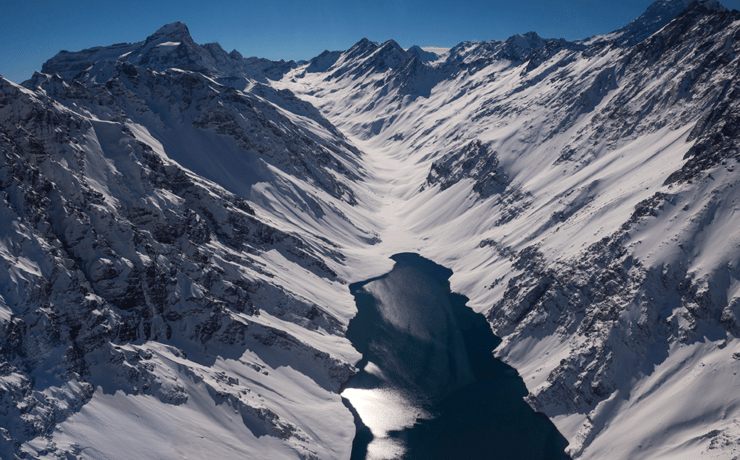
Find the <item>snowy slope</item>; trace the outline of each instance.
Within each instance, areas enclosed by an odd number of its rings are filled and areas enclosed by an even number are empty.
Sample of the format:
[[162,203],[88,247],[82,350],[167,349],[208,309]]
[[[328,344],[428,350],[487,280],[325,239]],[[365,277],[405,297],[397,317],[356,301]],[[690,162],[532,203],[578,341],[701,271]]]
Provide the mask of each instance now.
[[570,442],[569,452],[576,458],[731,458],[739,454],[740,250],[738,181],[740,16],[711,1],[686,5],[685,0],[659,0],[631,25],[608,35],[577,42],[545,39],[531,32],[500,42],[465,42],[433,58],[415,48],[404,50],[392,40],[380,45],[364,39],[347,51],[326,52],[304,64],[267,61],[224,52],[217,44],[195,45],[182,23],[169,24],[142,42],[59,53],[22,87],[0,79],[1,208],[0,269],[0,450],[2,457],[135,458],[149,457],[348,458],[355,427],[337,392],[360,357],[343,335],[356,310],[346,284],[388,272],[394,253],[414,251],[454,270],[452,289],[468,296],[504,341],[495,354],[518,369],[529,389],[528,403],[549,416]]
[[[505,42],[465,43],[453,48],[444,61],[426,65],[413,58],[373,69],[383,50],[371,47],[357,56],[358,44],[322,73],[293,70],[280,83],[316,106],[367,155],[368,182],[386,202],[378,211],[385,221],[376,251],[414,250],[454,270],[452,288],[470,297],[474,308],[487,314],[495,331],[505,340],[496,354],[519,370],[530,390],[529,403],[550,416],[570,442],[569,453],[578,458],[695,458],[701,453],[730,459],[739,452],[737,355],[739,351],[737,266],[740,261],[738,206],[738,61],[740,17],[711,2],[691,5],[688,10],[653,36],[632,46],[604,40],[592,45],[542,39],[534,34],[513,37]],[[645,14],[655,20],[657,4]]]
[[[352,418],[337,393],[359,356],[342,334],[355,308],[340,270],[346,257],[327,236],[303,227],[297,234],[279,212],[317,216],[340,205],[352,210],[356,203],[354,185],[364,173],[358,163],[358,152],[314,107],[241,74],[245,91],[216,82],[222,74],[173,68],[158,70],[107,57],[110,50],[97,49],[102,58],[73,76],[38,74],[23,87],[1,80],[0,122],[2,201],[0,312],[3,365],[1,457],[54,458],[66,454],[82,458],[200,457],[207,453],[224,457],[275,458],[347,458],[354,433]],[[373,237],[372,231],[341,224],[332,226],[354,238]],[[67,65],[89,58],[88,51],[64,54]],[[190,36],[155,36],[159,42],[188,41]],[[256,206],[262,201],[272,214]]]
[[[353,432],[352,420],[335,391],[352,373],[356,354],[342,334],[351,309],[351,297],[326,261],[343,258],[327,243],[313,241],[269,225],[244,199],[182,167],[166,155],[167,150],[145,127],[130,120],[114,120],[82,115],[51,99],[43,88],[32,92],[3,80],[1,105],[3,166],[0,171],[3,187],[2,275],[3,429],[2,457],[12,459],[14,454],[54,458],[65,451],[86,458],[99,454],[122,459],[216,452],[226,457],[262,455],[266,458],[340,458],[346,455]],[[105,442],[123,427],[130,428],[126,439],[117,438],[120,446]]]

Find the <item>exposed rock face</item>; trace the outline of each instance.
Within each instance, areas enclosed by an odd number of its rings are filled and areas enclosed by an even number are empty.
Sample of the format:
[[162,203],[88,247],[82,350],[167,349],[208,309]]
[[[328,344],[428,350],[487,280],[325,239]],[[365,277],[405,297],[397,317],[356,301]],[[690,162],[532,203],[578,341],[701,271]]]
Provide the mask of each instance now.
[[500,167],[496,152],[488,152],[486,147],[479,141],[473,141],[460,152],[455,152],[433,163],[428,177],[424,186],[431,186],[439,184],[441,191],[446,189],[465,178],[469,178],[475,181],[473,189],[481,198],[487,198],[496,193],[500,193],[504,191],[509,182],[504,171]]

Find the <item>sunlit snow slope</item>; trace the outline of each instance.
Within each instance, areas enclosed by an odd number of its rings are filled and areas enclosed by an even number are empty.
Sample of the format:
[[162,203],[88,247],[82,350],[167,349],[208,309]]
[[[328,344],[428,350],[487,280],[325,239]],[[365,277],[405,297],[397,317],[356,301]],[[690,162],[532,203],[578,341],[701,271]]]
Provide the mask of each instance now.
[[503,341],[495,354],[520,372],[529,390],[528,403],[554,420],[575,458],[732,458],[740,454],[740,339],[740,178],[737,171],[740,148],[740,14],[709,1],[659,0],[639,19],[614,33],[577,42],[545,39],[532,32],[500,42],[463,43],[438,56],[363,40],[347,51],[327,51],[304,65],[242,57],[215,44],[195,45],[183,23],[168,24],[142,42],[59,53],[21,87],[0,78],[0,265],[0,455],[4,458],[349,458],[354,430],[352,417],[337,393],[360,357],[343,335],[356,310],[347,284],[389,272],[395,252],[416,252],[453,270],[452,289],[469,297]]
[[361,40],[321,73],[302,66],[287,74],[279,83],[315,105],[364,152],[368,185],[382,201],[376,210],[381,241],[372,251],[389,255],[402,250],[415,251],[453,269],[452,288],[470,297],[473,308],[487,315],[496,333],[505,340],[495,354],[519,370],[530,391],[529,404],[550,416],[570,442],[569,452],[577,458],[731,458],[740,452],[738,419],[740,350],[740,193],[738,172],[740,15],[713,2],[695,3],[666,27],[655,19],[656,11],[676,9],[676,5],[657,4],[635,23],[656,22],[656,34],[631,46],[628,34],[645,28],[627,27],[612,35],[576,43],[543,39],[532,33],[500,42],[464,43],[452,49],[445,59],[428,65],[406,54],[392,41],[380,45]]

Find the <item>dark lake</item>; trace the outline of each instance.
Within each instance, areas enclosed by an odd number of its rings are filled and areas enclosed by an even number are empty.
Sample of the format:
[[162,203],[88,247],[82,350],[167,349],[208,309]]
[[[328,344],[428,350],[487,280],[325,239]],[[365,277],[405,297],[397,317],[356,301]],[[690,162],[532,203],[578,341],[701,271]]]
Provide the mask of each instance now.
[[467,297],[450,292],[449,280],[452,271],[411,252],[391,257],[396,263],[392,271],[383,276],[349,286],[358,307],[358,314],[349,324],[347,336],[364,358],[357,366],[362,370],[343,387],[342,397],[355,415],[357,430],[352,452],[352,460],[409,459],[569,459],[564,453],[567,443],[546,416],[534,412],[522,399],[528,392],[516,370],[493,357],[492,351],[500,342],[483,316],[466,307]]

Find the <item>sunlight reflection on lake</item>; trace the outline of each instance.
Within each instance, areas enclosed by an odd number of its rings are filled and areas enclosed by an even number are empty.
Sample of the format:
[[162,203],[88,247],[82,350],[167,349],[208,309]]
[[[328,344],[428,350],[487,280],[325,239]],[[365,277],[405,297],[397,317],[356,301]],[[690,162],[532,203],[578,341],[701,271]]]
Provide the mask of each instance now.
[[374,437],[368,447],[367,460],[387,460],[400,458],[405,452],[404,443],[388,436],[389,432],[401,430],[412,427],[419,418],[430,418],[429,414],[421,408],[415,406],[398,391],[386,389],[364,389],[348,388],[341,394],[344,398],[348,399],[359,415],[363,422],[371,431]]

